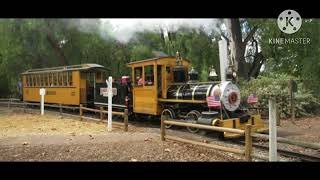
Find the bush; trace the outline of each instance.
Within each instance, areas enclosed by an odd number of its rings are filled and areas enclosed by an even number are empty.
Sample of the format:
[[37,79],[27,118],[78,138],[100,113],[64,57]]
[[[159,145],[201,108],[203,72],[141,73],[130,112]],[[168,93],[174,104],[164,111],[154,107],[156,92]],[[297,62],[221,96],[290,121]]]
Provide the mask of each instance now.
[[[297,78],[283,74],[274,74],[265,76],[260,76],[256,79],[253,79],[249,81],[241,81],[240,85],[242,101],[246,103],[247,98],[250,94],[255,92],[259,99],[259,106],[264,107],[268,107],[268,100],[270,97],[274,97],[280,107],[280,117],[285,118],[291,116],[291,110],[289,89],[289,85],[290,79],[297,79]],[[300,117],[307,116],[318,113],[320,105],[319,100],[311,92],[311,91],[305,88],[304,82],[300,81],[296,81],[298,86],[298,90],[295,94],[294,104],[295,102],[295,113],[296,117]]]

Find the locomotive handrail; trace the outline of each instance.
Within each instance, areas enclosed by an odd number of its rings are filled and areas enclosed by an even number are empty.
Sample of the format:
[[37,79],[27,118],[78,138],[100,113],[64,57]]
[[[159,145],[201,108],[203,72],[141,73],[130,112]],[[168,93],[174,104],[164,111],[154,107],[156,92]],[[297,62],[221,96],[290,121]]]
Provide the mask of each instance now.
[[222,82],[220,81],[214,81],[202,82],[198,81],[200,82],[194,82],[180,83],[170,83],[167,85],[183,85],[190,84],[188,85],[199,84],[210,84],[215,83],[216,84]]

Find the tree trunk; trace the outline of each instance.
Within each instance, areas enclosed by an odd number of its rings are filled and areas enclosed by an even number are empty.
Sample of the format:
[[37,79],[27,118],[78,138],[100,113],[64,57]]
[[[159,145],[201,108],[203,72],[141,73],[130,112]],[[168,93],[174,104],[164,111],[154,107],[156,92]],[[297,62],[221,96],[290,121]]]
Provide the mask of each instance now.
[[246,76],[244,64],[244,60],[245,46],[243,42],[242,41],[242,34],[241,30],[240,23],[239,19],[229,19],[231,20],[227,20],[227,26],[231,36],[230,42],[231,54],[231,60],[234,64],[234,70],[239,73],[237,74],[241,77],[245,77]]
[[[234,70],[237,72],[238,76],[247,79],[252,75],[256,76],[257,72],[259,71],[262,64],[258,65],[257,62],[261,62],[261,58],[256,60],[256,64],[253,64],[254,67],[248,68],[246,67],[251,65],[245,62],[245,57],[244,57],[246,49],[246,46],[248,42],[253,36],[257,29],[257,27],[254,27],[249,33],[246,38],[242,41],[242,35],[240,23],[239,19],[229,19],[227,20],[226,21],[227,29],[230,34],[231,61],[234,65]],[[250,68],[251,72],[249,74],[249,70]],[[260,58],[262,57],[260,56],[256,56]],[[260,53],[256,52],[257,53],[259,53],[255,55],[257,55]],[[259,67],[258,71],[257,70]]]

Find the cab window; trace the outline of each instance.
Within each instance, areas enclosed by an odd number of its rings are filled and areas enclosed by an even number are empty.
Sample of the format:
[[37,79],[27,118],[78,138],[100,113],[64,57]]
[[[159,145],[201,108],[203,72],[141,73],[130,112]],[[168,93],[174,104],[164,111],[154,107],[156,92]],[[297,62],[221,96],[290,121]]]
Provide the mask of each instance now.
[[145,84],[143,85],[148,86],[153,86],[154,84],[154,66],[152,65],[148,65],[150,66],[146,66],[145,65],[144,70]]
[[136,86],[141,86],[143,85],[142,72],[142,67],[135,67],[134,70],[134,78],[135,82],[134,80]]

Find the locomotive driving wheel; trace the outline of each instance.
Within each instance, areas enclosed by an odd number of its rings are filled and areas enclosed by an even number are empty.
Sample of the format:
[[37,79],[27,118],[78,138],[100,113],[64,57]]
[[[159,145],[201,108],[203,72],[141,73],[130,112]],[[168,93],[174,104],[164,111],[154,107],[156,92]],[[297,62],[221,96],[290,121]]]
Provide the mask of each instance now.
[[[194,110],[190,111],[188,114],[187,112],[186,118],[187,122],[194,123],[196,123],[201,114],[200,112],[196,110]],[[188,127],[187,126],[187,130],[192,133],[196,133],[200,130],[198,128]]]
[[[165,109],[164,109],[161,114],[161,115],[165,115],[169,117],[171,119],[175,119],[175,117],[176,117],[174,112],[173,109],[169,108]],[[165,128],[169,129],[170,128],[173,126],[170,124],[165,124]]]

